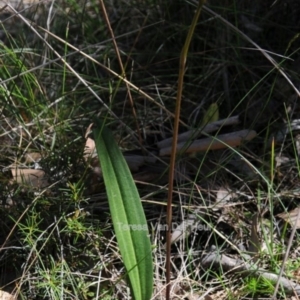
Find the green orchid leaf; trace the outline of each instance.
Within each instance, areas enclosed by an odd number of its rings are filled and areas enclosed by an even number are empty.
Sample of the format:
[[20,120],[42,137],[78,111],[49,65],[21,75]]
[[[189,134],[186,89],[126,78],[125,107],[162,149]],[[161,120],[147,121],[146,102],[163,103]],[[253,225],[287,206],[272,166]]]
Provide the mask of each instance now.
[[120,251],[125,267],[127,271],[133,298],[136,300],[146,300],[151,298],[153,287],[153,276],[152,251],[147,224],[144,212],[138,192],[127,164],[111,133],[100,121],[95,121],[93,131],[97,152],[101,167],[109,203],[110,211],[117,240]]

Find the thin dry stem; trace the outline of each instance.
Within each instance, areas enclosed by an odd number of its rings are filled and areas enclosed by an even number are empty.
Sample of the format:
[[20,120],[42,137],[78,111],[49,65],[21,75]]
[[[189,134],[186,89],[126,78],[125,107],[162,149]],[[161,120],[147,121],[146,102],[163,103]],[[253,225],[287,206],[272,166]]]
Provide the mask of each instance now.
[[125,82],[127,90],[127,93],[131,107],[133,116],[135,121],[140,145],[142,145],[142,139],[141,132],[138,121],[137,114],[135,109],[131,92],[126,75],[125,68],[124,68],[120,53],[113,30],[110,23],[109,19],[104,2],[102,1],[104,0],[100,0],[100,5],[103,12],[104,18],[106,22],[114,47],[119,64],[120,67],[122,72],[121,77],[127,80]]
[[178,85],[176,103],[174,125],[173,133],[172,150],[170,161],[169,174],[168,204],[167,207],[167,227],[166,240],[167,242],[166,249],[166,299],[169,300],[170,298],[170,289],[171,263],[170,265],[171,257],[171,237],[172,215],[172,199],[173,195],[174,173],[176,158],[176,151],[178,135],[180,115],[183,86],[184,77],[186,61],[189,48],[191,40],[201,12],[201,9],[205,2],[205,0],[199,0],[197,10],[195,14],[184,45],[180,57],[179,68]]

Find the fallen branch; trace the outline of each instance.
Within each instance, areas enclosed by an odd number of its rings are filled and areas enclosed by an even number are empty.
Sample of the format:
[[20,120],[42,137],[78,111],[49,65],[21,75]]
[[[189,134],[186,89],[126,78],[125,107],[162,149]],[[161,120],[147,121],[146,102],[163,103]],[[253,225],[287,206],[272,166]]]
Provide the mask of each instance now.
[[[188,142],[184,142],[178,143],[176,151],[179,152],[184,150],[185,153],[203,152],[204,151],[222,149],[228,147],[228,146],[233,147],[239,146],[243,141],[248,141],[253,139],[257,135],[255,131],[251,130],[243,130],[234,132],[213,137],[197,140],[193,142],[189,145]],[[167,147],[160,149],[159,154],[161,156],[171,155],[171,147]]]
[[[235,116],[224,119],[215,122],[209,123],[205,126],[200,128],[187,131],[178,135],[178,142],[185,142],[191,139],[194,139],[198,137],[202,134],[207,134],[218,131],[221,127],[231,125],[235,125],[239,123],[239,116]],[[163,140],[157,143],[158,148],[160,149],[164,148],[169,147],[172,145],[172,137]]]

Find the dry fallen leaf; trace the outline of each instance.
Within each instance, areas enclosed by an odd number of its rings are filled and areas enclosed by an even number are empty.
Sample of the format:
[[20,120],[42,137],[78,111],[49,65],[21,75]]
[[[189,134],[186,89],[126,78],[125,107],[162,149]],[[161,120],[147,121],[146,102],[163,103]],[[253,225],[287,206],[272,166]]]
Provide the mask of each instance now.
[[293,227],[296,226],[296,229],[300,228],[300,207],[298,207],[293,210],[289,212],[285,212],[278,215],[276,216],[282,219],[288,223]]
[[198,225],[199,221],[196,215],[194,214],[188,214],[186,219],[182,221],[180,225],[176,227],[171,236],[171,244],[175,243],[188,237],[191,233],[192,232],[196,230]]
[[0,300],[14,300],[17,298],[12,295],[4,291],[1,291],[0,289]]
[[11,169],[13,180],[20,184],[24,184],[35,188],[43,188],[49,185],[49,183],[46,176],[45,177],[45,172],[41,170],[31,169],[23,169],[13,168],[15,169]]
[[30,164],[35,163],[39,161],[40,161],[41,157],[41,154],[37,152],[30,152],[32,153],[27,153],[25,156],[25,164]]
[[224,188],[225,187],[220,187],[217,193],[216,199],[217,205],[221,205],[222,206],[227,203],[231,200],[237,197],[237,195],[228,189]]
[[84,155],[85,160],[89,160],[88,159],[96,156],[97,155],[96,150],[96,148],[94,140],[88,137],[86,140]]

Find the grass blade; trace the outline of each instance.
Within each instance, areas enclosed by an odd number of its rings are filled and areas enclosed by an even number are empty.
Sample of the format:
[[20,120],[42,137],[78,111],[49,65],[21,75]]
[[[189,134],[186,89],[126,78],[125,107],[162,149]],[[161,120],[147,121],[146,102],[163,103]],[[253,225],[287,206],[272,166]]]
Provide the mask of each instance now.
[[138,192],[127,164],[113,137],[112,133],[99,122],[97,122],[94,128],[94,136],[98,155],[102,171],[110,208],[114,228],[121,254],[128,274],[131,288],[134,299],[150,299],[152,294],[153,282],[153,274],[151,248],[151,244],[148,235],[148,229],[146,220]]

